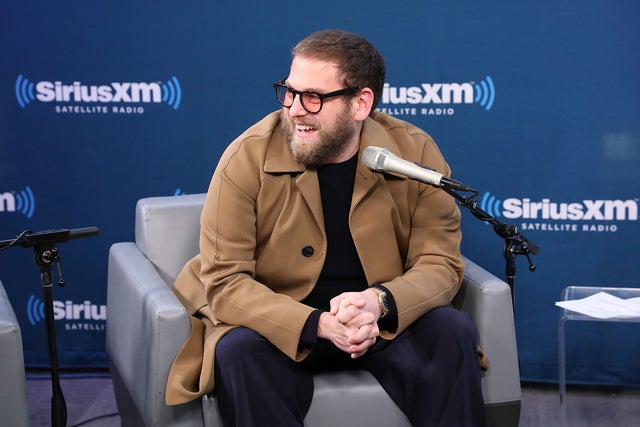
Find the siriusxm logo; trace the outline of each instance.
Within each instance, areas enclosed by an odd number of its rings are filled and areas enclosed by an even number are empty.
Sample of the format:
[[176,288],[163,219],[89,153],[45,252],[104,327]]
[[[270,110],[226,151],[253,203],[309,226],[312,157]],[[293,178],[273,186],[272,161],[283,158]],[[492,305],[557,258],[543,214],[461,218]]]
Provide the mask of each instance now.
[[108,84],[97,85],[93,84],[88,85],[78,81],[66,84],[60,81],[42,81],[35,83],[21,75],[16,78],[15,93],[17,101],[21,108],[24,108],[33,101],[48,103],[105,104],[134,104],[165,103],[175,110],[179,108],[182,98],[182,91],[179,81],[175,76],[166,82],[112,82]]
[[[579,202],[559,202],[546,198],[536,201],[526,198],[508,198],[503,201],[486,192],[480,200],[479,207],[493,217],[501,217],[512,219],[554,221],[576,221],[589,222],[638,221],[638,200],[583,200]],[[554,231],[579,231],[577,224],[553,225],[527,222],[522,224],[524,229],[530,229]],[[606,226],[583,225],[581,231],[617,231],[617,225]]]
[[563,202],[553,202],[546,197],[540,201],[533,201],[528,198],[508,198],[503,202],[497,199],[489,193],[485,193],[480,203],[481,208],[494,217],[504,216],[509,219],[533,219],[587,221],[638,220],[638,201],[634,200],[584,200],[580,202],[569,203]]
[[445,107],[452,104],[471,104],[476,103],[488,110],[492,108],[495,98],[495,86],[491,77],[487,76],[486,78],[478,83],[473,82],[457,83],[422,83],[418,86],[404,87],[395,87],[385,82],[381,102],[383,104],[402,105],[413,105],[417,106],[432,105],[439,107]]
[[28,185],[24,190],[0,193],[0,212],[17,212],[21,213],[29,218],[33,216],[35,209],[35,199],[32,191]]
[[[91,301],[85,301],[81,304],[74,304],[71,300],[65,301],[53,301],[53,312],[55,320],[106,320],[106,305],[100,305],[92,304]],[[33,325],[45,319],[45,311],[44,302],[32,294],[28,300],[26,309],[29,322]]]

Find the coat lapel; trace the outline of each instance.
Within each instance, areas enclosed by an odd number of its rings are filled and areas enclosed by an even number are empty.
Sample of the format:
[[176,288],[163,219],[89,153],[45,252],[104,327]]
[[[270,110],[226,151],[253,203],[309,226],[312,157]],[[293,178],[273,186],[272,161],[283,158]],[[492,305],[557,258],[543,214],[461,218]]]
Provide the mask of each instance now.
[[351,212],[361,203],[367,194],[374,189],[379,179],[383,179],[380,174],[372,171],[362,162],[362,155],[365,149],[369,146],[378,146],[388,150],[395,154],[399,153],[398,147],[392,139],[388,137],[382,126],[371,118],[367,118],[364,123],[361,133],[361,138],[358,163],[352,201]]

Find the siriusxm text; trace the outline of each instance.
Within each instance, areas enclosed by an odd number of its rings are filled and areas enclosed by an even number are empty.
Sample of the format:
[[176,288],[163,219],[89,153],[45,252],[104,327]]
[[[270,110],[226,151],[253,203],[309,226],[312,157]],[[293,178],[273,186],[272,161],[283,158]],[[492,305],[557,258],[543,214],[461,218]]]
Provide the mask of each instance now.
[[553,202],[547,197],[536,203],[528,198],[521,199],[510,198],[505,200],[502,206],[504,216],[511,219],[518,218],[528,219],[601,221],[616,220],[638,220],[638,202],[634,200],[584,200],[580,202],[569,203],[563,202]]
[[385,83],[383,89],[381,103],[386,104],[448,104],[452,103],[459,104],[461,103],[470,104],[474,102],[474,89],[471,83],[437,83],[433,84],[423,83],[419,86],[405,87],[393,87],[389,83]]
[[54,82],[46,81],[41,81],[36,84],[36,98],[42,102],[80,102],[89,103],[93,102],[106,103],[158,103],[162,102],[162,89],[160,84],[153,82],[149,83],[141,82],[113,82],[108,85],[85,85],[78,81],[68,84],[64,84],[59,81]]
[[72,301],[68,300],[64,302],[60,301],[53,301],[53,308],[55,321],[64,319],[71,320],[106,320],[107,316],[106,309],[106,305],[99,305],[93,304],[89,301],[85,301],[81,304],[74,304]]

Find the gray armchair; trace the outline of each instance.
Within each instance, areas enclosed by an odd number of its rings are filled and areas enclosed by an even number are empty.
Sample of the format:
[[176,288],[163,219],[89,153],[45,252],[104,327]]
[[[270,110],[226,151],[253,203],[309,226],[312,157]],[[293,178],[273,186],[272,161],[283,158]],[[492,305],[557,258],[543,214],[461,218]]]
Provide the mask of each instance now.
[[21,331],[12,307],[4,288],[0,281],[0,400],[0,425],[20,427],[27,427],[29,423],[24,362]]
[[[175,356],[189,333],[190,323],[185,310],[171,291],[171,285],[186,261],[198,252],[199,220],[205,194],[146,198],[136,203],[135,242],[116,243],[110,248],[108,268],[107,322],[106,347],[109,356],[117,404],[124,426],[220,426],[214,394],[187,404],[171,407],[165,405],[165,388],[169,369]],[[490,426],[518,426],[521,397],[515,333],[509,285],[465,258],[466,270],[463,285],[453,304],[471,315],[477,328],[479,343],[488,355],[489,368],[481,381]],[[367,408],[364,418],[350,421],[351,426],[409,426],[407,419],[372,376],[365,370],[316,375],[313,401],[304,423],[310,427],[340,425],[351,407]]]

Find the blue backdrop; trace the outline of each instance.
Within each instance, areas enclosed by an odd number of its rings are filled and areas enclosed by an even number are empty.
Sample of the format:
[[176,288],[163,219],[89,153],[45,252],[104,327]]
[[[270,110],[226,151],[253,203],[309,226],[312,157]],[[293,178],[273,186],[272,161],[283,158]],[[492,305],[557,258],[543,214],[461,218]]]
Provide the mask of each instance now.
[[[480,206],[503,222],[517,225],[542,251],[534,259],[539,271],[529,273],[525,258],[518,259],[515,298],[515,312],[522,379],[538,381],[557,380],[557,300],[563,287],[574,284],[634,287],[640,272],[637,260],[640,136],[640,57],[639,2],[627,0],[508,2],[369,1],[279,2],[243,1],[135,2],[120,0],[101,2],[39,0],[30,2],[4,1],[0,7],[0,240],[14,237],[22,231],[98,226],[100,235],[59,245],[66,287],[53,289],[60,364],[65,367],[106,367],[104,347],[107,253],[112,242],[133,240],[134,202],[142,197],[204,192],[223,148],[249,125],[278,107],[270,85],[288,74],[291,47],[308,33],[323,28],[344,28],[364,35],[376,44],[387,62],[387,85],[380,109],[424,128],[436,139],[459,180],[479,189]],[[570,325],[568,381],[640,385],[640,373],[635,364],[640,354],[640,330],[622,325]],[[0,275],[21,322],[27,366],[47,366],[40,278],[29,249],[18,248],[0,252]],[[503,242],[489,226],[464,213],[464,254],[504,278]]]

